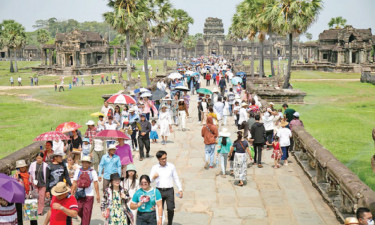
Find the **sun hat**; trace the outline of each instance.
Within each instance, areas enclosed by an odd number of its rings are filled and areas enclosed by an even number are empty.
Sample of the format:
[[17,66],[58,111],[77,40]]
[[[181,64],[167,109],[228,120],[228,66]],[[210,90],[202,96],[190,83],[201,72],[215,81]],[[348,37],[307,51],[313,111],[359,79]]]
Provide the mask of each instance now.
[[165,104],[161,106],[161,108],[165,108],[169,109],[169,106]]
[[27,165],[25,161],[26,160],[17,160],[16,163],[16,168],[20,168],[28,166]]
[[135,112],[135,109],[134,108],[130,108],[129,110],[129,114],[131,112]]
[[274,103],[272,102],[270,102],[269,105],[274,105]]
[[223,128],[219,133],[219,136],[224,137],[230,137],[230,133],[229,133],[227,128]]
[[90,142],[90,139],[86,137],[83,139],[83,142]]
[[121,178],[120,175],[118,173],[114,173],[110,175],[110,181],[112,181],[116,179],[123,180],[122,176]]
[[64,157],[65,155],[65,153],[60,151],[55,151],[52,155],[52,157],[59,156]]
[[248,104],[244,102],[241,104],[241,107],[246,106],[248,106]]
[[113,149],[117,149],[115,145],[114,144],[110,144],[107,150],[109,151],[109,150]]
[[91,162],[91,157],[89,156],[83,156],[81,160],[81,162],[90,162],[91,164],[92,160]]
[[300,114],[297,112],[296,112],[292,115],[298,118],[300,117]]
[[280,125],[282,127],[286,127],[289,123],[285,121],[282,121]]
[[184,99],[180,99],[177,101],[184,101]]
[[53,196],[57,196],[70,192],[70,188],[68,187],[67,186],[65,182],[59,182],[52,188],[51,193]]
[[95,122],[93,120],[89,120],[86,124],[87,125],[95,125]]
[[126,171],[136,171],[136,168],[134,164],[128,164],[127,167]]

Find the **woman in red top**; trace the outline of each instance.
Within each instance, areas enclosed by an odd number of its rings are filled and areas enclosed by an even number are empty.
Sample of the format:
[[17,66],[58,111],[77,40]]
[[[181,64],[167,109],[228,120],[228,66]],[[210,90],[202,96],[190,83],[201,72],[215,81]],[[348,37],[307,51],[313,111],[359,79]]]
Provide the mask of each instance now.
[[205,78],[206,80],[206,86],[210,86],[210,84],[211,76],[209,72],[208,71]]
[[47,163],[48,163],[52,162],[53,158],[52,156],[54,153],[53,149],[52,151],[52,145],[53,147],[52,141],[47,141],[45,145],[45,151],[43,152],[44,156],[43,161]]
[[270,157],[274,159],[274,167],[275,169],[280,167],[280,164],[279,164],[282,154],[281,147],[280,149],[279,137],[275,136],[274,139],[273,144],[272,142],[273,149],[273,153]]

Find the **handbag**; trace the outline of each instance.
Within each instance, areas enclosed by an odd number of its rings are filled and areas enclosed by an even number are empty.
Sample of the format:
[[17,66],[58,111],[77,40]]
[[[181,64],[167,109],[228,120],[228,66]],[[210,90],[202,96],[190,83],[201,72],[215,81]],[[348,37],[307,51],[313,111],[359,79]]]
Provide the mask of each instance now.
[[86,197],[85,188],[81,189],[83,190],[76,191],[75,196],[76,199],[85,198]]

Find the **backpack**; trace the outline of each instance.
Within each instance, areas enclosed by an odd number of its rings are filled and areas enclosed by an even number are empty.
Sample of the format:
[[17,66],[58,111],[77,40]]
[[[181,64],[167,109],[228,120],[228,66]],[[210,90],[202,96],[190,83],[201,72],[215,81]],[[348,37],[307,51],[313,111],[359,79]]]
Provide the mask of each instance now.
[[92,180],[91,173],[92,169],[87,170],[89,171],[83,171],[81,168],[78,175],[78,177],[77,184],[78,188],[86,188],[90,187]]

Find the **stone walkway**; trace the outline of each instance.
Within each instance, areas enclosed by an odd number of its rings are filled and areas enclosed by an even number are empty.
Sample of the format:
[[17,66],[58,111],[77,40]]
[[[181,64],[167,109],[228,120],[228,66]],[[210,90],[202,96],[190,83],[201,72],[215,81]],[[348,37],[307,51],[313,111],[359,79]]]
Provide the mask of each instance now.
[[[234,185],[232,177],[223,178],[215,175],[219,168],[204,170],[204,146],[201,131],[202,125],[198,124],[197,113],[197,95],[193,95],[190,107],[190,117],[187,121],[188,132],[176,131],[169,137],[172,142],[164,146],[159,143],[151,145],[151,158],[139,161],[138,152],[135,152],[135,163],[139,174],[149,174],[151,167],[158,162],[154,154],[159,150],[166,150],[168,154],[168,161],[175,164],[184,189],[184,197],[176,200],[176,210],[174,224],[179,225],[203,225],[207,224],[216,225],[226,225],[230,224],[237,225],[253,224],[260,225],[266,224],[289,225],[301,224],[306,225],[319,225],[323,224],[332,225],[340,224],[331,210],[312,186],[308,179],[292,157],[290,164],[279,169],[273,169],[273,159],[271,159],[271,151],[263,151],[264,168],[249,167],[247,175],[248,181],[246,186],[240,187]],[[95,204],[91,224],[100,225],[105,224],[100,212],[99,204]],[[233,118],[229,118],[227,128],[232,132],[231,140],[236,138]],[[79,224],[79,220],[75,220],[74,224]],[[41,223],[44,218],[40,218]]]

